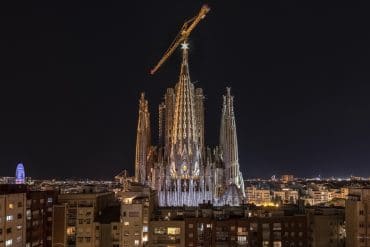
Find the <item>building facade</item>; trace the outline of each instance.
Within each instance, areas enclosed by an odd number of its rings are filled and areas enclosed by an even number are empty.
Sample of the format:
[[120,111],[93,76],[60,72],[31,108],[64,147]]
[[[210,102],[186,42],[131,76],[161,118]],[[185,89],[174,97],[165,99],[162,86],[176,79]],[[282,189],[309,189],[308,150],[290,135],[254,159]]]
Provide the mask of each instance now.
[[239,205],[244,199],[245,195],[243,178],[239,168],[238,149],[233,101],[229,87],[223,98],[220,132],[220,140],[219,147],[212,149],[205,145],[204,134],[204,96],[202,88],[196,88],[190,79],[189,71],[187,46],[183,46],[182,57],[179,79],[174,88],[168,88],[164,96],[164,101],[159,105],[158,134],[158,142],[155,147],[150,140],[150,116],[148,108],[148,103],[143,93],[139,101],[139,113],[136,144],[135,175],[136,182],[147,185],[157,191],[158,202],[159,206],[196,206],[204,202],[210,201],[215,205]]
[[268,189],[261,189],[254,187],[256,186],[246,187],[246,202],[249,203],[259,205],[264,205],[272,203],[272,198],[271,191]]
[[282,203],[283,204],[295,204],[297,203],[299,198],[299,194],[298,191],[290,189],[291,188],[284,188],[280,190],[273,191],[273,197],[275,201],[278,201]]
[[22,247],[26,246],[26,187],[22,185],[0,185],[0,247]]
[[120,193],[121,207],[120,219],[122,226],[122,236],[121,243],[123,247],[136,246],[148,246],[149,236],[149,225],[153,210],[154,203],[156,196],[154,192],[147,186],[137,183],[131,183],[127,190]]
[[306,209],[307,214],[308,218],[309,239],[311,247],[345,247],[345,224],[344,207],[311,207]]
[[89,193],[67,194],[60,194],[58,198],[58,204],[54,205],[53,220],[53,241],[52,245],[54,246],[85,247],[100,246],[100,239],[96,237],[96,226],[95,222],[104,209],[110,206],[114,201],[114,194],[109,192],[105,193]]
[[185,221],[181,220],[178,221],[176,220],[156,221],[154,220],[150,222],[149,242],[149,246],[158,247],[165,246],[169,246],[178,247],[187,246],[185,240]]
[[28,191],[27,193],[26,220],[27,224],[26,237],[26,247],[52,247],[52,230],[53,204],[57,202],[58,191]]
[[94,232],[93,241],[95,247],[122,247],[122,232],[122,224],[120,220],[120,205],[119,204],[110,206],[104,208],[94,221]]
[[264,247],[301,246],[309,246],[308,236],[309,232],[307,226],[307,216],[303,213],[294,212],[286,213],[282,210],[274,208],[250,208],[241,206],[237,207],[224,206],[215,208],[210,204],[201,204],[198,209],[190,208],[164,208],[158,209],[150,223],[149,234],[149,246],[185,246],[189,247],[202,246],[216,246],[220,247],[233,246],[260,246]]
[[357,247],[366,247],[370,246],[370,188],[350,188],[349,191],[348,198],[346,201],[345,211],[346,229],[346,246]]

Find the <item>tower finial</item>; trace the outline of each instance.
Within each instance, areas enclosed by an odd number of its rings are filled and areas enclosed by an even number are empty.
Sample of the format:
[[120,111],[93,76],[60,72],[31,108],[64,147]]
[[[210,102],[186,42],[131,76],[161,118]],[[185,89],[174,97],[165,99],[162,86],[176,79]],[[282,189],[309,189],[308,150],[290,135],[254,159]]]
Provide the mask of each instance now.
[[184,50],[188,50],[189,48],[189,43],[185,40],[181,45],[181,49]]
[[186,40],[181,44],[182,54],[182,59],[181,70],[180,75],[184,73],[185,73],[189,74],[188,61],[188,57],[189,43],[188,45],[187,40]]

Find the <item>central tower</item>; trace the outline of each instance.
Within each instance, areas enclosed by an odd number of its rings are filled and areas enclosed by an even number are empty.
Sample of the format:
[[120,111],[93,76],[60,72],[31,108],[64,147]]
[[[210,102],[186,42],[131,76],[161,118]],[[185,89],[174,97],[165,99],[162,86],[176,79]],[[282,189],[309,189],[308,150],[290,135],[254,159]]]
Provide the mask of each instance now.
[[163,148],[163,159],[159,168],[159,173],[163,179],[159,179],[160,182],[157,187],[160,206],[180,206],[185,205],[192,206],[196,206],[205,201],[212,200],[211,183],[210,175],[206,179],[205,174],[209,173],[203,161],[204,153],[204,122],[203,91],[200,89],[196,89],[190,79],[188,57],[188,46],[186,42],[181,45],[182,51],[182,60],[179,77],[178,81],[174,89],[167,89],[165,96],[165,101],[161,104],[159,109],[160,121],[159,125],[160,143],[164,143]]
[[199,177],[200,153],[198,142],[197,123],[195,111],[194,85],[191,83],[190,79],[188,63],[188,48],[187,43],[183,43],[182,48],[182,63],[178,82],[175,87],[175,104],[171,143],[170,148],[170,175],[171,179],[181,178],[183,180],[192,179]]

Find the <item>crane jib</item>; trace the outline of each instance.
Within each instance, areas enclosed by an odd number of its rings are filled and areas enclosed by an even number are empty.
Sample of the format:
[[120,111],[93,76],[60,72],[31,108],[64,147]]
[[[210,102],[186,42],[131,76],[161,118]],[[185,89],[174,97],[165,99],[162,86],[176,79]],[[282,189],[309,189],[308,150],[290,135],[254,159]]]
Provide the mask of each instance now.
[[159,61],[151,70],[149,73],[153,75],[163,64],[171,55],[174,51],[180,44],[181,42],[186,40],[190,35],[192,31],[197,25],[200,21],[206,17],[206,15],[210,10],[210,9],[207,5],[203,5],[197,16],[194,17],[184,23],[180,31],[179,35],[177,35],[175,39]]

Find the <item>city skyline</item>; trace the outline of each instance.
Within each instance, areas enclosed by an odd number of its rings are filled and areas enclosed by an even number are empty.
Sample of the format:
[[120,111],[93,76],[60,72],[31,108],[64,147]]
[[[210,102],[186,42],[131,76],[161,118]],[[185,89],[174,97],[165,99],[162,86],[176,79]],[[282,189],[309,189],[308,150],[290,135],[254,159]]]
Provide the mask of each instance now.
[[[368,21],[361,6],[345,9],[324,5],[307,7],[278,4],[267,6],[239,1],[233,4],[210,3],[211,11],[208,18],[199,26],[190,39],[190,66],[193,81],[206,92],[205,107],[206,143],[214,146],[218,143],[222,101],[225,86],[231,86],[237,105],[235,110],[238,132],[240,170],[245,178],[266,177],[288,173],[300,176],[336,176],[355,175],[370,176],[367,166],[370,161],[368,153],[370,146],[369,85],[367,35],[360,31]],[[134,174],[135,143],[138,109],[137,105],[140,92],[144,91],[150,103],[150,110],[156,119],[158,106],[166,88],[174,84],[178,78],[180,51],[176,52],[156,75],[149,77],[149,68],[155,63],[190,13],[195,14],[201,3],[176,3],[165,1],[145,4],[105,3],[104,7],[96,3],[71,7],[66,3],[61,6],[51,3],[42,7],[33,2],[19,9],[12,5],[3,17],[8,21],[1,41],[4,54],[0,60],[4,70],[0,80],[4,82],[3,95],[0,100],[2,105],[0,175],[14,176],[14,167],[19,162],[24,163],[26,174],[32,177],[74,177],[111,178],[125,168]],[[157,129],[157,124],[154,120],[150,128]],[[134,18],[141,21],[130,22]]]

